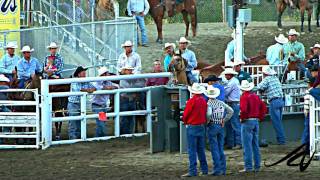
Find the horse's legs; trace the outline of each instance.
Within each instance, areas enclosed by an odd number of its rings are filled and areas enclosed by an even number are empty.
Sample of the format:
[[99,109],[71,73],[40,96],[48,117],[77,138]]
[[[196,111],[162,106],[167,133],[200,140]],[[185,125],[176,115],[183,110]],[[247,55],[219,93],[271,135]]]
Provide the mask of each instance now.
[[316,22],[317,27],[320,27],[319,20],[320,6],[320,0],[318,0],[317,4],[318,3],[316,14],[316,18],[317,24]]
[[191,23],[193,35],[194,38],[196,35],[197,21],[196,17],[197,18],[196,14],[190,14],[191,18]]
[[181,13],[182,13],[184,22],[185,22],[186,28],[185,37],[188,37],[189,27],[190,21],[189,23],[188,14],[184,9]]
[[308,31],[311,32],[312,32],[311,25],[311,18],[313,11],[312,7],[308,9]]
[[300,10],[301,22],[301,32],[304,32],[304,16],[305,8],[302,8],[301,6]]
[[278,14],[278,18],[277,22],[278,28],[282,28],[281,18],[284,11],[286,7],[286,4],[284,3],[278,2],[277,5]]
[[159,7],[158,9],[155,9],[151,11],[155,12],[151,14],[152,17],[155,22],[155,23],[157,27],[158,36],[156,42],[160,43],[161,45],[163,41],[162,27],[163,23],[162,21],[164,16],[164,11],[163,7]]

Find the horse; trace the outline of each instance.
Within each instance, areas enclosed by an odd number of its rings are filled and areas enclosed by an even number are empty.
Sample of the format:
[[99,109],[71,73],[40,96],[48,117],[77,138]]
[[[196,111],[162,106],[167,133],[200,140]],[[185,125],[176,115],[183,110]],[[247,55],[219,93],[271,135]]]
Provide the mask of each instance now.
[[188,81],[186,74],[186,68],[188,64],[188,62],[183,58],[179,55],[174,55],[169,65],[169,71],[173,73],[174,75],[175,82],[177,82],[179,84],[183,84],[187,85],[189,84]]
[[148,0],[148,1],[150,5],[150,13],[157,27],[158,36],[156,42],[161,43],[162,43],[163,39],[162,28],[162,21],[164,17],[165,11],[166,9],[168,13],[169,18],[170,17],[174,16],[176,10],[177,13],[182,13],[184,22],[185,22],[186,27],[185,36],[188,37],[189,31],[189,27],[190,21],[189,23],[188,15],[190,15],[193,34],[193,38],[194,37],[196,36],[197,22],[197,17],[196,0],[182,0],[181,3],[175,3],[178,1],[174,0]]
[[[307,10],[308,18],[308,31],[311,32],[312,32],[311,27],[311,18],[313,10],[312,2],[311,4],[309,1],[310,0],[275,0],[276,2],[276,4],[278,16],[277,24],[279,29],[281,29],[282,28],[281,17],[283,13],[287,6],[288,6],[291,8],[297,8],[300,10],[301,22],[301,32],[304,32],[304,16],[305,10]],[[317,19],[317,25],[319,24],[318,17]],[[319,0],[318,1],[318,7],[319,5]]]
[[114,19],[115,15],[114,7],[113,5],[114,1],[112,0],[96,0],[95,14],[98,21],[100,21]]

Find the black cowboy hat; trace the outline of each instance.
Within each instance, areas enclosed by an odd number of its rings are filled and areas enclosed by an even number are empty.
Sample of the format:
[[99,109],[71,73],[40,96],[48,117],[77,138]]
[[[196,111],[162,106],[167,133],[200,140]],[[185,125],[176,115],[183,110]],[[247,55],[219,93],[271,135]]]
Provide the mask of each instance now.
[[204,81],[204,83],[208,83],[210,81],[221,81],[222,79],[217,77],[216,75],[209,75]]
[[85,71],[89,68],[83,68],[82,66],[78,66],[73,75],[74,77],[78,77],[78,74],[83,71]]

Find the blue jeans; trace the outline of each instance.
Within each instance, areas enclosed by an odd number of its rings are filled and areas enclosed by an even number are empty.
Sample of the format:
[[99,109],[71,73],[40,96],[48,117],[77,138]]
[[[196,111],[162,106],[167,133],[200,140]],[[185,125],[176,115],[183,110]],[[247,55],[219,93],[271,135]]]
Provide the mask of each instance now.
[[228,103],[233,110],[234,111],[233,115],[230,120],[225,123],[226,129],[226,143],[229,148],[231,148],[235,146],[236,145],[240,145],[241,147],[241,126],[239,116],[240,108],[239,103]]
[[275,99],[270,102],[269,111],[272,123],[273,126],[276,132],[276,134],[277,140],[279,144],[285,144],[286,142],[283,125],[282,120],[282,115],[284,104],[284,102],[282,98],[279,98]]
[[309,116],[307,116],[306,118],[305,116],[304,123],[304,130],[302,136],[302,144],[306,144],[308,149],[309,149],[310,145],[310,141],[309,137],[310,139],[309,128]]
[[[69,139],[79,139],[81,136],[81,121],[79,120],[71,120],[73,121],[68,121],[68,131]],[[67,105],[69,116],[76,116],[80,115],[80,104],[78,103],[74,103],[68,102],[68,107]]]
[[[147,33],[146,31],[144,19],[144,16],[137,16],[139,15],[135,16],[136,20],[141,32],[141,37],[142,45],[144,45],[148,43]],[[137,30],[137,41],[139,44],[139,34]]]
[[306,68],[304,64],[300,62],[301,63],[297,63],[297,67],[300,72],[300,75],[301,73],[304,77],[305,76]]
[[260,168],[261,160],[259,146],[259,123],[258,119],[254,120],[246,120],[242,123],[241,130],[242,135],[243,153],[245,166],[245,170],[248,171],[253,171],[252,158],[253,155],[254,163],[254,168],[257,172]]
[[309,92],[311,96],[313,96],[316,100],[320,101],[320,88],[312,88]]
[[[10,132],[11,131],[11,127],[0,127],[0,132]],[[0,106],[0,112],[11,112],[11,110],[5,106]],[[3,139],[5,138],[0,138],[0,144],[4,143],[3,142]]]
[[205,154],[205,127],[204,125],[200,125],[198,126],[187,126],[186,130],[187,130],[188,151],[189,159],[189,174],[192,176],[197,176],[197,157],[199,158],[201,170],[203,174],[208,174],[208,167]]
[[28,80],[29,82],[29,79],[19,79],[18,86],[18,88],[22,89],[25,88],[25,84]]
[[[120,126],[120,133],[123,134],[132,134],[133,132],[134,124],[135,124],[134,120],[134,116],[123,116],[121,117]],[[120,106],[120,111],[132,111],[136,109],[135,106],[135,101],[121,101]]]
[[195,83],[198,83],[198,81],[193,75],[191,71],[186,71],[186,75],[189,83],[191,84]]
[[[96,120],[96,130],[95,137],[101,137],[106,136],[106,125],[104,121],[100,121],[98,117]],[[104,105],[102,105],[92,104],[92,109],[94,113],[98,114],[100,112],[107,112],[106,106]]]
[[207,130],[207,134],[209,141],[213,164],[213,174],[225,174],[226,170],[226,161],[223,147],[224,145],[224,130],[222,126],[218,124],[209,124]]

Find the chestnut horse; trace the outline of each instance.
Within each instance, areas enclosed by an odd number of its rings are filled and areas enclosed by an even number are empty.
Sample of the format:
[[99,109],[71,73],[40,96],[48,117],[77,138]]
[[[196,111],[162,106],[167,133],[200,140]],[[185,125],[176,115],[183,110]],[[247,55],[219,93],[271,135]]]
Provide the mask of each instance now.
[[165,11],[167,11],[169,17],[170,17],[174,16],[175,12],[180,13],[182,13],[184,22],[185,22],[186,27],[185,36],[187,37],[189,33],[189,27],[190,21],[189,23],[188,15],[190,15],[193,34],[193,37],[196,37],[197,19],[196,0],[184,0],[180,3],[176,4],[176,0],[148,0],[148,1],[150,5],[150,13],[157,27],[158,35],[156,42],[161,43],[162,43],[163,39],[162,30],[162,20],[164,17]]
[[174,74],[174,78],[177,84],[182,84],[188,85],[188,82],[186,74],[186,68],[188,64],[186,60],[179,55],[174,55],[170,63],[169,67],[169,71],[173,73]]
[[[278,19],[277,24],[279,29],[281,29],[282,28],[281,17],[283,13],[287,6],[288,6],[291,8],[297,8],[300,10],[301,24],[301,32],[305,31],[304,30],[304,16],[305,10],[307,10],[308,18],[308,31],[311,32],[312,32],[311,27],[311,18],[313,10],[313,6],[312,3],[309,2],[309,0],[275,0],[276,2],[277,11],[278,15]],[[319,24],[318,21],[318,17],[317,20],[317,25]],[[318,4],[319,6],[319,1]]]

